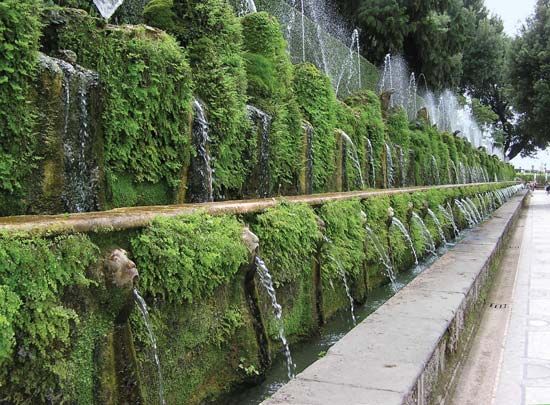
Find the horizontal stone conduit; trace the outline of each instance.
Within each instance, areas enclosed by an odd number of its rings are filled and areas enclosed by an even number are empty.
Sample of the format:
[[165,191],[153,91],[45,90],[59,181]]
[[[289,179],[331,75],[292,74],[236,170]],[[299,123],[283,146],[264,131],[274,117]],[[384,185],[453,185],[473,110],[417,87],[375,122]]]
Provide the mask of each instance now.
[[[298,203],[304,203],[315,206],[332,201],[347,200],[356,198],[365,199],[372,197],[426,191],[434,189],[445,189],[477,186],[496,183],[472,183],[468,184],[458,184],[400,188],[371,191],[359,191],[293,196],[261,199],[212,202],[208,203],[141,207],[118,208],[113,210],[87,213],[0,217],[0,231],[16,232],[27,232],[38,235],[46,234],[50,235],[71,232],[81,232],[85,233],[103,230],[124,230],[145,227],[157,216],[165,216],[169,217],[194,213],[198,211],[204,211],[212,215],[231,214],[243,214],[260,212],[268,208],[275,206],[282,201]],[[500,182],[502,186],[514,184],[516,182]]]
[[264,401],[264,405],[287,404],[382,404],[387,405],[436,403],[436,397],[445,390],[469,335],[475,324],[484,302],[484,295],[490,285],[491,270],[498,264],[501,249],[505,248],[507,237],[519,215],[527,192],[522,191],[493,213],[492,218],[470,232],[464,239],[350,332],[330,348],[326,356],[314,363],[281,389],[270,399]]

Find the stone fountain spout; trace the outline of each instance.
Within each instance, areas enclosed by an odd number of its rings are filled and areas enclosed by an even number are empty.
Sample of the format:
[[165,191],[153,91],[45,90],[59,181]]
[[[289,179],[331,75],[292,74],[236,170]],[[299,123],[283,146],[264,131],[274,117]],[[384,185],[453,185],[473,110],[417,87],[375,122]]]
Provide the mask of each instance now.
[[249,253],[249,257],[251,262],[253,262],[255,257],[259,254],[259,240],[258,236],[251,231],[248,226],[245,226],[242,231],[241,237]]
[[118,248],[110,252],[103,262],[102,270],[107,288],[110,292],[110,300],[109,304],[113,313],[115,314],[115,321],[119,326],[126,323],[134,307],[134,302],[133,291],[139,279],[139,274],[134,262],[128,258],[128,254],[125,250]]

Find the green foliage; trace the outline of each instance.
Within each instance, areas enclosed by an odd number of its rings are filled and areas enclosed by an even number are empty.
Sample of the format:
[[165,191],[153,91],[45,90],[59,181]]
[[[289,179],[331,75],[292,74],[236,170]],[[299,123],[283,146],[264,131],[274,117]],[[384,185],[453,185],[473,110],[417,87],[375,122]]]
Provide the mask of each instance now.
[[[189,108],[191,97],[191,74],[184,54],[174,39],[165,33],[141,27],[109,28],[98,28],[99,21],[82,13],[65,11],[61,16],[63,23],[58,29],[58,48],[71,49],[78,53],[80,65],[98,71],[105,85],[106,94],[103,118],[105,133],[105,163],[107,178],[115,179],[119,175],[126,174],[131,176],[134,183],[165,181],[173,189],[179,186],[182,171],[189,160]],[[53,19],[60,19],[53,13]]]
[[[385,141],[385,124],[382,118],[380,100],[377,94],[371,91],[363,91],[352,96],[346,99],[345,102],[360,112],[360,116],[359,121],[362,127],[366,129],[366,136],[370,141],[373,150],[374,160],[374,174],[371,166],[369,168],[368,173],[368,183],[371,187],[375,187],[381,184],[382,172],[381,159]],[[366,145],[366,139],[361,142]]]
[[61,301],[66,288],[80,286],[85,287],[90,285],[90,281],[86,277],[86,270],[98,259],[98,250],[87,237],[78,235],[56,237],[54,240],[19,238],[2,234],[0,238],[0,284],[8,294],[7,314],[13,313],[17,306],[17,300],[21,300],[18,315],[13,318],[7,330],[14,329],[16,340],[12,352],[1,353],[3,358],[0,379],[4,399],[14,403],[25,403],[31,400],[43,402],[48,398],[56,398],[60,401],[67,395],[60,386],[64,378],[64,357],[71,348],[73,328],[80,320],[76,312]]
[[261,257],[265,262],[273,277],[273,281],[276,287],[283,284],[293,282],[298,278],[311,274],[312,258],[316,249],[316,245],[321,236],[318,227],[314,210],[307,205],[283,203],[274,208],[271,208],[257,217],[252,229],[260,240]]
[[0,193],[8,195],[18,192],[21,188],[24,178],[29,175],[35,163],[33,157],[36,146],[36,137],[34,131],[36,112],[30,101],[31,89],[31,84],[35,74],[41,30],[41,25],[38,17],[40,12],[41,0],[5,0],[0,3],[0,181]]
[[548,129],[550,125],[550,115],[548,111],[550,104],[550,0],[538,0],[533,14],[521,31],[521,35],[514,40],[510,54],[509,73],[515,107],[520,116],[520,129],[516,136],[506,141],[511,145],[510,158],[520,152],[527,153],[533,152],[537,148],[544,148],[549,144],[550,138],[548,134]]
[[159,218],[140,235],[132,239],[131,243],[140,273],[140,284],[149,294],[171,301],[184,299],[191,302],[208,296],[219,286],[231,279],[247,259],[247,251],[241,240],[242,225],[232,217],[219,216],[215,217],[200,213],[172,218]]
[[14,293],[6,286],[0,284],[0,302],[2,302],[2,306],[0,308],[0,366],[3,367],[5,362],[9,360],[12,354],[12,350],[15,343],[15,334],[13,322],[18,313],[19,308],[22,303],[18,296]]
[[242,49],[242,31],[240,23],[229,4],[223,0],[174,0],[172,5],[168,2],[156,1],[147,7],[146,16],[148,22],[174,34],[181,44],[188,50],[197,96],[206,104],[210,131],[209,135],[211,142],[210,149],[214,174],[214,186],[216,194],[224,195],[228,191],[238,190],[243,186],[248,169],[243,163],[241,157],[247,145],[247,139],[243,135],[248,129],[248,121],[246,117],[246,92],[247,84]]
[[359,200],[351,200],[347,201],[333,202],[325,204],[320,208],[319,213],[320,217],[325,222],[326,230],[325,234],[330,242],[325,243],[322,253],[322,278],[326,280],[333,279],[340,279],[343,272],[355,280],[361,273],[363,264],[365,257],[364,242],[366,237],[364,228],[365,220],[362,213],[362,206]]
[[286,48],[286,43],[282,35],[281,29],[275,18],[265,13],[253,13],[241,18],[243,31],[246,66],[248,81],[248,93],[252,104],[263,110],[271,116],[269,172],[271,185],[278,191],[287,189],[297,181],[300,168],[300,157],[302,138],[301,118],[299,108],[292,90],[293,70]]
[[329,189],[335,169],[335,138],[334,131],[336,123],[336,97],[329,79],[312,64],[300,64],[295,67],[294,90],[304,118],[311,123],[314,129],[313,140],[313,192],[321,192]]

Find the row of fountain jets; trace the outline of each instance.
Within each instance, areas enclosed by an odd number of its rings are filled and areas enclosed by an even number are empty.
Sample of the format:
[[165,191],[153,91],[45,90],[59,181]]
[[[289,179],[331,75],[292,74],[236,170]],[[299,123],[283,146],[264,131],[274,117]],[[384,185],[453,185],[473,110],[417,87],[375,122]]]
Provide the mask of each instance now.
[[[466,220],[469,228],[474,227],[489,217],[491,213],[519,191],[522,186],[515,185],[503,189],[480,193],[471,198],[467,197],[454,200],[454,205]],[[273,315],[278,327],[278,335],[286,361],[288,378],[294,378],[296,371],[296,365],[293,361],[288,341],[286,337],[283,322],[283,310],[278,301],[271,273],[265,263],[260,257],[256,256],[255,261],[256,271],[261,285],[268,296],[272,305]],[[447,223],[442,224],[439,218],[430,208],[426,206],[426,213],[432,220],[437,230],[441,245],[442,252],[454,244],[448,241],[445,233],[444,226],[448,226],[452,231],[453,237],[458,237],[460,233],[451,203],[447,202],[446,206],[440,205],[436,208]],[[145,301],[137,289],[134,289],[134,299],[145,323],[150,341],[152,357],[157,369],[160,404],[165,404],[162,375],[157,343],[149,317],[148,309]],[[404,286],[398,283],[391,259],[379,237],[369,226],[365,225],[366,236],[380,263],[395,292]],[[411,211],[410,226],[418,226],[424,239],[425,249],[431,256],[438,257],[438,252],[435,239],[419,213]],[[414,265],[419,266],[418,254],[407,226],[394,215],[393,208],[388,208],[388,214],[390,221],[389,232],[395,229],[401,233],[409,248],[414,258]],[[338,275],[340,276],[345,293],[350,303],[350,312],[352,324],[356,325],[354,302],[345,269],[337,258],[329,255],[328,259],[336,265]],[[330,239],[324,235],[323,242],[329,244],[333,244]],[[361,212],[362,219],[366,222],[367,213]]]

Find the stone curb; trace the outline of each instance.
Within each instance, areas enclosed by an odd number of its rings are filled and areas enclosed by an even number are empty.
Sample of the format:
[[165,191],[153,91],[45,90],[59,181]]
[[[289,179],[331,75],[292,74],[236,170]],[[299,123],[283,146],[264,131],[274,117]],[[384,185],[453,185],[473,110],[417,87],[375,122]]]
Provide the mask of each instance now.
[[517,219],[527,193],[521,192],[493,213],[493,217],[472,231],[453,249],[443,256],[329,349],[326,356],[311,365],[269,399],[262,403],[266,405],[283,404],[315,405],[322,404],[370,404],[374,405],[413,404],[421,405],[431,403],[439,386],[452,369],[452,358],[460,349],[468,315],[475,314],[475,307],[483,301],[482,292],[488,286],[491,266],[495,264],[510,231]]

